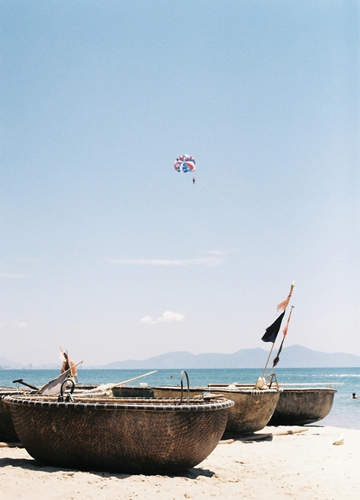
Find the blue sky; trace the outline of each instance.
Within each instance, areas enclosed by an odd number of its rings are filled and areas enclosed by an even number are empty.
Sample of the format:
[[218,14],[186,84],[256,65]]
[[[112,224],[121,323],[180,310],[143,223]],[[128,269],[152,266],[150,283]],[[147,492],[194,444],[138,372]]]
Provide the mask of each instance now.
[[[58,362],[59,343],[75,359],[91,365],[126,359],[141,359],[171,351],[231,353],[243,348],[268,347],[260,338],[276,316],[276,305],[286,298],[292,280],[296,282],[292,303],[295,307],[286,342],[326,352],[349,352],[360,355],[359,120],[359,5],[357,1],[253,1],[114,1],[25,1],[0,2],[1,31],[0,38],[1,72],[0,91],[1,158],[0,211],[0,355],[11,360],[34,364]],[[191,174],[178,174],[172,166],[177,156],[187,153],[197,158],[196,182],[193,186]]]

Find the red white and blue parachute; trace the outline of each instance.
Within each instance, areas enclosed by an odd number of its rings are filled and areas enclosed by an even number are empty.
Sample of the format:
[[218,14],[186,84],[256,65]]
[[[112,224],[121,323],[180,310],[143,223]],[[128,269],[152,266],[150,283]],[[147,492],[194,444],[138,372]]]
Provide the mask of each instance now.
[[189,172],[194,172],[196,169],[196,164],[195,159],[191,156],[190,156],[186,154],[178,157],[175,162],[174,165],[175,170],[186,173]]

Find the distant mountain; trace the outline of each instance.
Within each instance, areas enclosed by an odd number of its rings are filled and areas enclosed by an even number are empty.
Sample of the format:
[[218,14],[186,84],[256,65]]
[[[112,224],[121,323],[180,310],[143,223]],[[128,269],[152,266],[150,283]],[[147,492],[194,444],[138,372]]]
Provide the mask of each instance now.
[[[99,367],[103,369],[190,369],[212,368],[214,369],[229,368],[264,368],[269,351],[259,348],[240,350],[232,354],[212,353],[208,353],[195,355],[188,352],[173,352],[160,355],[144,360],[130,360],[115,362]],[[279,365],[280,368],[306,368],[339,367],[360,367],[360,356],[344,353],[336,353],[330,354],[312,350],[298,345],[294,345],[283,349]],[[272,365],[272,359],[276,356],[277,350],[275,349],[274,354],[271,358],[270,362]]]
[[21,370],[28,369],[59,369],[60,364],[45,364],[33,366],[31,363],[25,365],[25,364],[20,363],[12,361],[0,356],[0,370],[3,369],[23,369]]
[[306,368],[349,367],[360,367],[360,356],[340,352],[336,353],[325,353],[309,349],[298,345],[294,345],[283,349],[279,366],[285,368]]
[[21,369],[25,367],[23,364],[15,362],[9,361],[9,360],[5,358],[0,356],[0,369]]
[[[134,360],[118,361],[102,366],[91,366],[83,365],[78,369],[178,369],[216,369],[239,368],[264,368],[269,352],[270,351],[259,348],[243,349],[231,354],[213,353],[194,354],[182,351],[163,354],[143,360]],[[326,353],[312,350],[298,345],[283,348],[280,358],[279,368],[297,368],[360,367],[360,356],[344,353]],[[0,356],[0,369],[59,369],[59,365],[53,364],[45,364],[34,366],[30,364],[26,365],[10,361]],[[272,365],[272,361],[278,351],[276,348],[268,364]]]

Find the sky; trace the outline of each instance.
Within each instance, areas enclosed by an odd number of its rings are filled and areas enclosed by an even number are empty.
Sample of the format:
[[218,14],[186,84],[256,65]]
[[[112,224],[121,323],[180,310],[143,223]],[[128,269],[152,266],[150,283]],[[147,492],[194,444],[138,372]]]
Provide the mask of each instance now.
[[[356,0],[158,0],[154,2],[135,0],[38,0],[0,1],[0,356],[26,364],[59,363],[59,345],[85,367],[130,359],[143,359],[173,351],[233,353],[241,349],[271,347],[260,340],[266,329],[276,318],[276,305],[287,297],[293,279],[296,285],[290,303],[294,307],[285,346],[298,344],[318,351],[360,354],[360,150],[359,146],[360,104],[360,6]],[[175,172],[174,160],[184,153],[196,158],[196,174]]]

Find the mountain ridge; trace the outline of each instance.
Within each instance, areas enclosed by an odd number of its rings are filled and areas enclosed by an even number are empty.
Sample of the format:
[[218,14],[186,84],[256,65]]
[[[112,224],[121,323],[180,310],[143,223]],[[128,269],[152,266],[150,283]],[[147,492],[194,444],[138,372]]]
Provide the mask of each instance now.
[[[119,362],[115,362],[102,366],[103,369],[127,369],[146,368],[171,369],[175,368],[184,369],[193,369],[250,368],[264,368],[269,352],[260,348],[254,348],[252,349],[243,349],[231,354],[215,353],[204,353],[195,355],[188,352],[180,351],[167,353],[152,357],[146,360],[127,360]],[[283,349],[280,357],[279,368],[315,368],[338,367],[360,367],[360,356],[346,353],[326,353],[312,350],[302,346],[294,345]],[[276,356],[277,350],[275,349],[273,354],[270,358],[269,365],[271,367],[273,358]]]
[[[269,351],[259,348],[243,349],[230,354],[218,353],[205,353],[195,354],[185,351],[178,351],[161,354],[144,360],[132,360],[116,361],[103,365],[82,366],[78,369],[205,369],[261,368],[265,366]],[[319,351],[315,351],[299,345],[293,345],[283,349],[280,357],[279,368],[333,368],[360,367],[360,356],[352,354],[339,352],[335,353],[326,353]],[[10,361],[0,356],[0,369],[59,369],[59,364],[45,364],[34,366],[30,364],[25,365],[20,363]],[[269,361],[269,366],[271,366],[278,349],[275,349]]]

